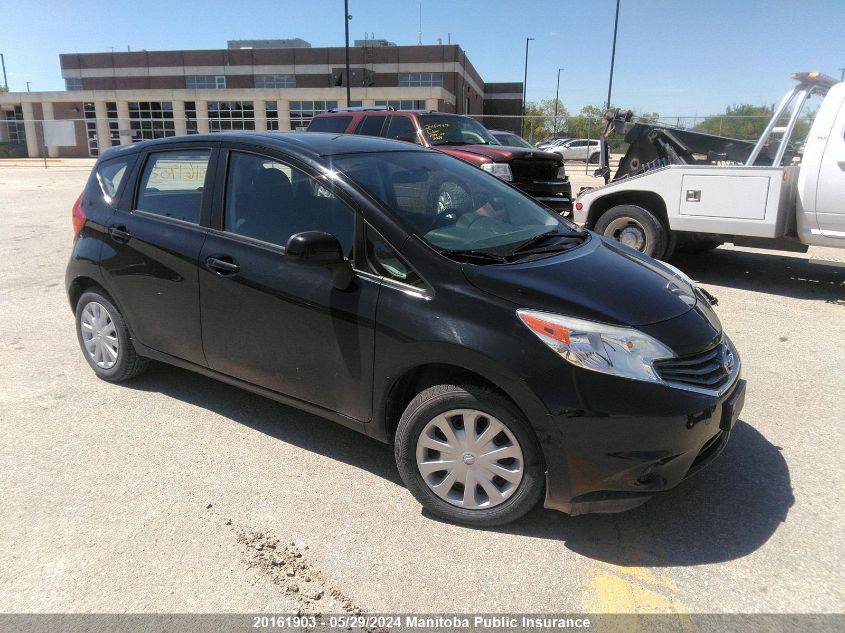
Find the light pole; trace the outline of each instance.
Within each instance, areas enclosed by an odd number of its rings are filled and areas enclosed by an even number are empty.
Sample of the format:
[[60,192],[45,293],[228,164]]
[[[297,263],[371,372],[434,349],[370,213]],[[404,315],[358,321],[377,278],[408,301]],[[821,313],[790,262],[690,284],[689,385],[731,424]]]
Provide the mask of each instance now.
[[351,16],[349,13],[348,0],[344,0],[345,20],[345,47],[346,89],[347,108],[349,107],[351,96],[351,79],[349,55],[349,21],[351,20]]
[[564,69],[560,67],[557,71],[557,83],[555,105],[553,138],[556,137],[558,120],[559,89],[560,83],[560,74]]
[[615,53],[617,37],[620,4],[620,0],[616,0],[616,7],[614,29],[610,73],[606,109],[610,110],[613,77],[615,58]]
[[845,81],[845,68],[841,68],[839,69],[841,72],[841,76],[840,81]]
[[27,92],[30,92],[30,81],[27,81],[26,84],[27,88]]
[[6,74],[6,70],[4,56],[1,52],[0,54],[0,65],[2,65],[2,69],[4,86],[7,90],[8,92],[8,83]]
[[528,55],[529,42],[536,38],[526,38],[525,51],[525,57],[524,80],[523,84],[522,107],[521,134],[524,134],[525,111],[526,105],[527,83]]

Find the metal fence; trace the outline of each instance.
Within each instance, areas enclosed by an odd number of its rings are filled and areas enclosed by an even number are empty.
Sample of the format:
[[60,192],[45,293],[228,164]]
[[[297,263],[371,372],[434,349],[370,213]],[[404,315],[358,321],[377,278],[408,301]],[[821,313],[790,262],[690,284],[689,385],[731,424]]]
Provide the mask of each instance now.
[[[576,138],[595,139],[602,133],[605,123],[604,118],[585,116],[563,117],[541,116],[477,115],[473,116],[491,129],[506,129],[518,133],[532,144],[541,141],[554,138]],[[771,118],[771,115],[751,116],[729,115],[713,115],[711,116],[661,116],[657,118],[649,118],[633,117],[632,121],[639,121],[686,129],[695,129],[720,136],[727,136],[741,140],[756,141]],[[805,136],[814,118],[810,117],[799,117],[797,130],[793,140],[803,140],[802,131]]]
[[[190,134],[236,130],[277,130],[285,127],[279,119],[250,117],[219,117],[176,119],[172,117],[133,118],[129,120],[117,119],[112,116],[106,119],[89,116],[68,120],[73,122],[76,142],[74,148],[45,147],[43,120],[27,121],[21,118],[0,119],[0,158],[25,157],[33,153],[27,149],[35,144],[37,150],[34,154],[39,157],[78,156],[96,156],[107,147],[176,135],[182,133]],[[602,118],[581,116],[570,117],[475,115],[474,117],[490,129],[503,129],[520,133],[531,144],[554,138],[598,139],[606,124]],[[757,140],[769,120],[768,116],[742,116],[716,115],[712,116],[664,116],[657,119],[640,119],[650,122],[687,129],[698,129],[714,134],[750,141]],[[809,129],[812,117],[802,117],[792,142],[801,142]],[[624,151],[623,141],[617,134],[608,140],[612,152]],[[288,122],[291,129],[304,129],[308,122],[296,120]],[[35,123],[27,128],[27,123]]]

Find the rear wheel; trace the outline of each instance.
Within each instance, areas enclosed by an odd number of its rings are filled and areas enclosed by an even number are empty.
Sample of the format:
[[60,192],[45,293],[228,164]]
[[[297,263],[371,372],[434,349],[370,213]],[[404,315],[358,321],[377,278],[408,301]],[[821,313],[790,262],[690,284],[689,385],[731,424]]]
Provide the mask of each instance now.
[[429,512],[445,520],[478,526],[501,525],[518,519],[536,505],[543,491],[543,471],[541,454],[533,431],[521,413],[501,394],[488,388],[471,385],[438,385],[425,390],[414,398],[403,413],[396,433],[395,456],[402,479],[410,491]]
[[81,296],[77,304],[76,315],[76,326],[79,343],[86,361],[100,378],[114,383],[130,379],[140,374],[147,366],[148,360],[139,356],[132,343],[123,317],[108,297],[98,291],[88,291]]
[[662,258],[666,254],[669,237],[669,233],[661,221],[649,210],[640,206],[628,204],[612,207],[600,216],[595,225],[595,231],[605,236],[614,239],[651,257]]
[[597,152],[590,155],[588,161],[591,164],[595,164],[599,163],[600,159],[600,153]]

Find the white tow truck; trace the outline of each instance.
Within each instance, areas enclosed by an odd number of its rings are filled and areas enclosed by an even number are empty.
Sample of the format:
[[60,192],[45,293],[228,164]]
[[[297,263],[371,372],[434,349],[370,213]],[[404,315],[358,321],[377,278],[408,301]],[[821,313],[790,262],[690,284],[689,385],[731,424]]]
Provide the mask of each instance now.
[[[631,113],[608,112],[606,133],[621,132],[629,146],[612,181],[600,187],[581,190],[575,202],[574,221],[657,258],[667,259],[676,248],[692,252],[704,252],[725,243],[762,248],[806,252],[809,245],[845,247],[845,84],[819,72],[793,74],[796,85],[783,97],[758,141],[753,143],[667,126],[631,123]],[[804,141],[794,140],[802,112],[812,96],[822,100]],[[603,167],[595,173],[608,179],[607,159],[603,155]]]

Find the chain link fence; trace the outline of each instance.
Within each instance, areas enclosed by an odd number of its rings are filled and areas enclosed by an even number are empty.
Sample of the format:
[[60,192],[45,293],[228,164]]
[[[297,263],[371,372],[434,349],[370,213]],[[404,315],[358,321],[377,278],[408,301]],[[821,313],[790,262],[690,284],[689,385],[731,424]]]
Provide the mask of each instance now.
[[[62,120],[73,122],[74,147],[46,148],[44,141],[44,120],[27,121],[19,116],[10,116],[0,119],[0,158],[21,158],[32,154],[27,145],[37,147],[36,156],[95,157],[107,147],[178,135],[226,131],[279,130],[280,119],[230,115],[204,118],[192,117],[181,119],[166,116],[125,119],[99,118],[87,113],[84,117]],[[532,146],[552,139],[568,138],[598,141],[606,123],[601,117],[579,116],[562,117],[534,116],[474,115],[488,128],[511,131],[520,135]],[[713,116],[662,116],[658,118],[633,118],[637,121],[700,131],[747,141],[756,141],[769,121],[769,116],[745,116],[717,115]],[[813,117],[802,117],[799,121],[791,143],[801,143],[809,130]],[[620,135],[614,134],[608,140],[611,154],[624,153],[626,147]],[[303,129],[308,121],[290,121],[291,129]],[[589,157],[576,157],[571,160],[585,160]]]
[[[582,116],[563,117],[541,116],[482,115],[473,117],[484,123],[487,128],[507,130],[520,134],[525,140],[532,144],[557,138],[594,139],[598,138],[604,130],[605,122],[602,117]],[[711,134],[749,141],[757,141],[771,118],[771,115],[714,115],[710,116],[686,116],[632,117],[633,122],[651,123],[671,127],[696,130]],[[792,142],[801,141],[805,138],[813,119],[812,115],[799,118]],[[781,124],[786,126],[786,116]],[[612,145],[614,139],[609,139]]]

